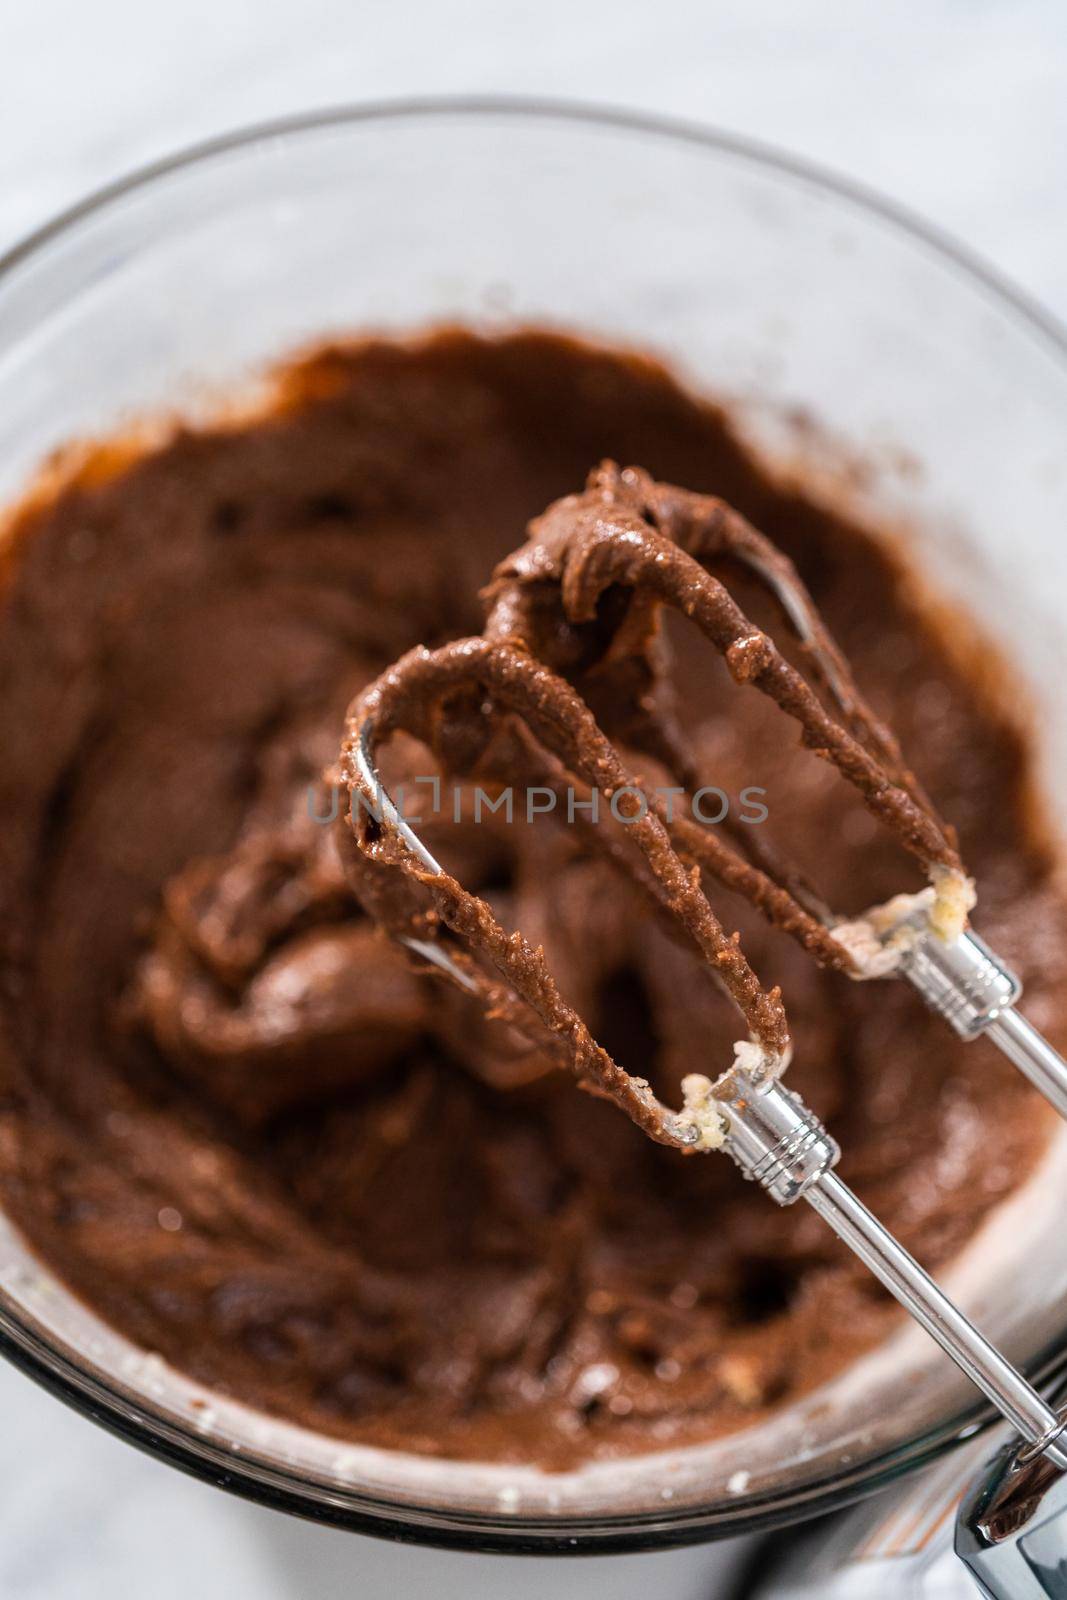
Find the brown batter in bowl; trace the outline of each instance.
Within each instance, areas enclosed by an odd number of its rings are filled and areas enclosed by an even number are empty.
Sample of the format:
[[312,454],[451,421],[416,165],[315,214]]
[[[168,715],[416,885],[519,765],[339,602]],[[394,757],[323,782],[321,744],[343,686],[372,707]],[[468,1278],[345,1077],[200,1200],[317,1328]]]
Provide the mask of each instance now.
[[[73,481],[23,512],[8,551],[0,603],[0,727],[4,828],[0,844],[0,1199],[47,1263],[114,1326],[216,1390],[339,1437],[423,1453],[560,1466],[710,1438],[773,1414],[883,1337],[894,1311],[812,1217],[778,1212],[721,1160],[679,1158],[555,1075],[517,1081],[497,1039],[400,960],[356,908],[306,793],[335,752],[347,701],[403,649],[479,631],[478,588],[532,518],[607,455],[731,501],[792,557],[873,701],[947,817],[981,886],[983,934],[1024,968],[1038,1004],[1067,976],[1067,917],[1029,803],[1029,753],[912,602],[901,569],[862,528],[766,476],[740,446],[727,420],[651,363],[534,331],[493,342],[462,333],[323,351],[291,368],[269,415],[174,437],[143,456],[100,451]],[[758,969],[785,989],[796,1046],[795,1084],[844,1145],[843,1175],[926,1266],[943,1266],[1036,1165],[1050,1125],[1031,1093],[983,1044],[962,1047],[900,986],[856,989],[738,907],[735,919]],[[671,1098],[683,1073],[726,1050],[732,1019],[699,999],[690,968],[565,827],[539,823],[451,830],[470,884],[543,941],[571,977],[594,1035]],[[769,827],[847,913],[904,888],[899,856],[851,800],[817,774],[798,784],[795,754],[757,703],[741,728],[707,659],[678,638],[686,724],[724,791],[765,787]]]

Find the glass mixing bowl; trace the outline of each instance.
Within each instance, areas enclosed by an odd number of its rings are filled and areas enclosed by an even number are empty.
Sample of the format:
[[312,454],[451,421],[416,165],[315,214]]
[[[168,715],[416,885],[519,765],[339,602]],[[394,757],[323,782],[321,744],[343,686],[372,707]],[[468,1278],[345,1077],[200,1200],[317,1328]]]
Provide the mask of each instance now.
[[[1059,667],[1067,576],[1067,346],[1062,331],[958,250],[885,205],[797,163],[714,133],[623,115],[518,103],[444,102],[340,111],[247,132],[162,164],[85,202],[0,263],[0,499],[13,499],[56,445],[154,415],[200,414],[249,386],[272,358],[326,335],[462,322],[492,333],[520,323],[546,323],[659,354],[697,389],[725,398],[759,447],[918,543],[929,581],[970,614],[1019,671],[1041,723],[1045,791],[1052,796],[1067,771],[1067,684]],[[924,1336],[909,1326],[839,1379],[773,1420],[715,1443],[549,1476],[532,1469],[432,1460],[342,1444],[209,1393],[114,1333],[64,1289],[0,1218],[0,1337],[8,1357],[70,1403],[157,1456],[256,1500],[361,1530],[480,1548],[602,1550],[711,1538],[822,1511],[927,1461],[986,1418],[970,1389]],[[1060,1213],[1067,1188],[1067,1141],[1057,1136],[1039,1175],[996,1214],[944,1279],[971,1314],[1031,1372],[1049,1371],[1067,1351],[1067,1260]]]

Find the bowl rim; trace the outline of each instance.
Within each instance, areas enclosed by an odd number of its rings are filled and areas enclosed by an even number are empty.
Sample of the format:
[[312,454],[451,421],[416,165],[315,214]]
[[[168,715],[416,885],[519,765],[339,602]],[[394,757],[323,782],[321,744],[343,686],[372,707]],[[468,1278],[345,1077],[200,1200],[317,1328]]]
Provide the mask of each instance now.
[[[848,1504],[935,1460],[994,1420],[993,1411],[981,1400],[922,1435],[822,1482],[799,1486],[787,1499],[739,1496],[735,1507],[622,1514],[523,1518],[387,1502],[361,1492],[356,1485],[321,1486],[187,1432],[181,1424],[120,1393],[50,1343],[33,1324],[0,1305],[0,1355],[68,1406],[146,1453],[242,1498],[310,1520],[386,1539],[478,1552],[578,1555],[662,1549],[781,1527]],[[175,175],[271,144],[368,123],[438,118],[475,120],[494,117],[610,129],[703,148],[830,195],[858,211],[887,224],[964,277],[1067,372],[1067,323],[950,233],[866,184],[770,143],[689,119],[579,100],[522,95],[462,94],[411,96],[329,106],[258,121],[194,143],[133,169],[61,210],[0,254],[0,296],[11,278],[80,225]],[[1067,1369],[1067,1345],[1057,1342],[1029,1366],[1032,1378],[1049,1379]]]
[[51,242],[112,204],[177,173],[266,142],[364,123],[436,116],[460,119],[495,115],[607,127],[705,147],[820,189],[911,234],[916,240],[957,267],[1001,305],[1009,304],[1031,333],[1048,342],[1057,356],[1067,358],[1067,322],[970,246],[917,211],[861,181],[815,159],[796,155],[776,144],[696,120],[603,103],[557,97],[502,94],[428,94],[337,104],[260,120],[194,142],[131,169],[55,213],[0,253],[0,283]]

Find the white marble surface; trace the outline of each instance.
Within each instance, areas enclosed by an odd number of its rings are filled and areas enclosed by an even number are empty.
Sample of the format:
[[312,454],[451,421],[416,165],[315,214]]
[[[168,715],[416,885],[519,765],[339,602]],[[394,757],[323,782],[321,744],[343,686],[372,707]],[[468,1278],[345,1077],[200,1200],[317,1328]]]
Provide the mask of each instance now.
[[[91,188],[180,145],[248,121],[318,105],[430,92],[525,92],[636,106],[715,123],[797,151],[880,188],[970,244],[1067,319],[1067,20],[1058,0],[904,0],[893,6],[857,6],[854,0],[656,0],[546,0],[519,8],[491,0],[410,0],[186,0],[165,9],[131,0],[0,0],[0,249]],[[655,1587],[674,1600],[724,1594],[726,1550],[551,1565],[412,1551],[310,1527],[234,1501],[145,1458],[82,1421],[7,1368],[0,1370],[0,1596],[5,1600],[104,1600],[128,1592],[143,1600],[331,1600],[335,1596],[467,1597],[482,1594],[626,1599]]]
[[1067,181],[1067,17],[1059,0],[907,0],[883,7],[838,0],[551,0],[521,6],[485,0],[189,0],[165,8],[126,0],[0,0],[0,247],[88,189],[164,152],[236,124],[313,106],[407,94],[473,91],[560,95],[673,112],[771,141],[851,174],[937,220],[1067,317],[1067,275],[1063,270]]
[[553,1600],[644,1600],[658,1584],[666,1600],[710,1600],[723,1594],[726,1575],[742,1553],[735,1546],[628,1557],[546,1560],[481,1556],[400,1546],[311,1525],[240,1501],[142,1455],[69,1411],[9,1367],[0,1372],[0,1597],[4,1600],[316,1600],[528,1600],[550,1594]]

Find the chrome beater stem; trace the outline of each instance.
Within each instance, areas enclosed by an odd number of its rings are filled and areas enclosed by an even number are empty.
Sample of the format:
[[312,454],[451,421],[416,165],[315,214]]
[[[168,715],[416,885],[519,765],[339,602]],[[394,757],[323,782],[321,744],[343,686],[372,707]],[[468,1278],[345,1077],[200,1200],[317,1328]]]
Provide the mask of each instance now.
[[782,1206],[804,1198],[1021,1434],[1033,1453],[1042,1453],[1060,1469],[1067,1468],[1067,1452],[1062,1437],[1066,1425],[1004,1356],[982,1335],[895,1238],[859,1200],[833,1170],[841,1149],[799,1097],[776,1081],[759,1081],[736,1069],[729,1075],[730,1095],[718,1106],[727,1125],[724,1148],[746,1176],[757,1182]]
[[1067,1119],[1067,1063],[1036,1029],[1013,1009],[1023,990],[1018,976],[971,930],[948,943],[928,933],[907,956],[900,970],[932,1011],[943,1018],[962,1039],[969,1040],[985,1034],[1026,1077],[1063,1118]]

